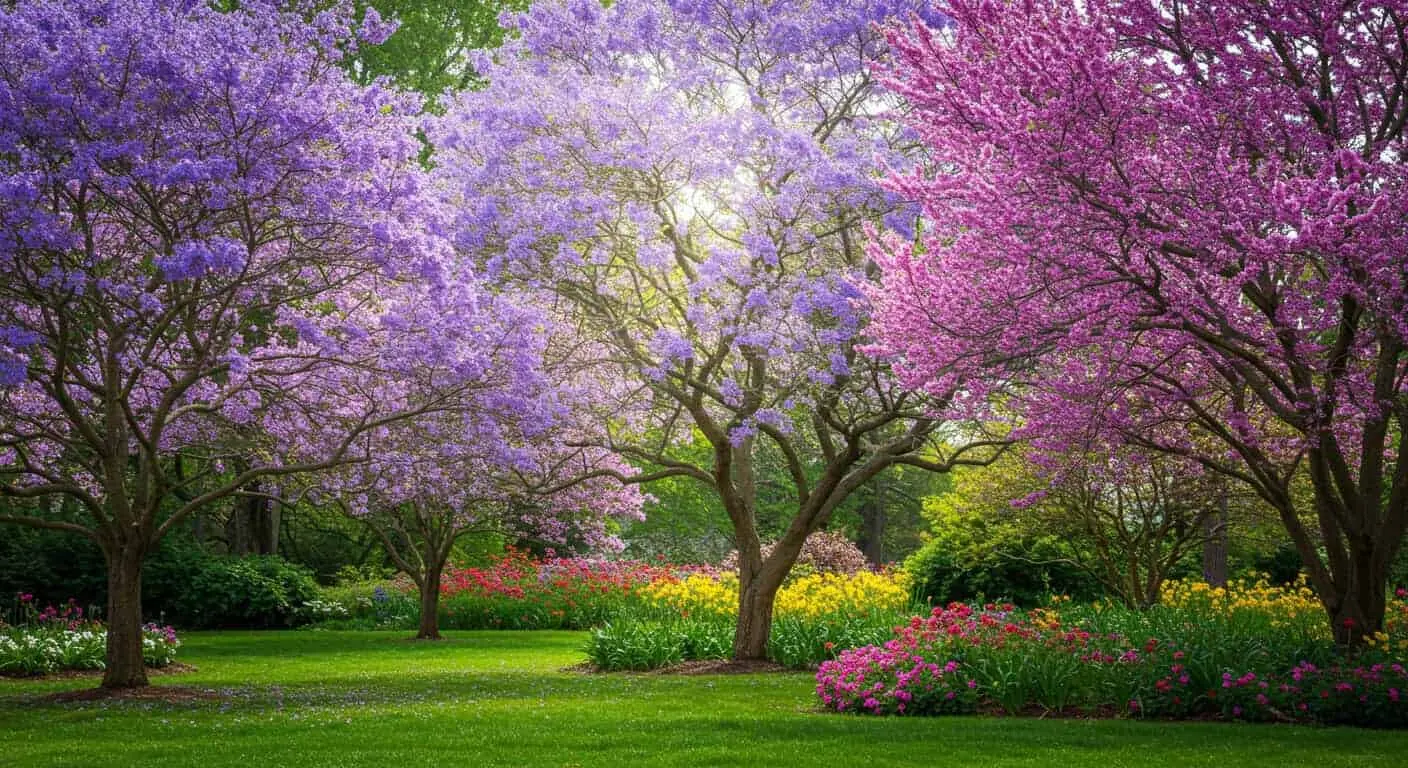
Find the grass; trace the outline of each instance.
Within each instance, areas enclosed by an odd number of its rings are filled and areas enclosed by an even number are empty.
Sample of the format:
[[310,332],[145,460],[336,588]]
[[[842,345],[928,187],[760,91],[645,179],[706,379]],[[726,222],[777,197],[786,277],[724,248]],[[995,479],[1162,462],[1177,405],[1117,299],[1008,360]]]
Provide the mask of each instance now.
[[196,671],[153,678],[158,684],[211,688],[227,694],[221,700],[182,704],[107,702],[58,705],[38,702],[40,694],[93,686],[97,680],[0,681],[0,766],[254,766],[408,766],[438,763],[491,766],[729,766],[733,765],[988,766],[1346,766],[1399,765],[1408,748],[1408,733],[1265,725],[981,718],[872,718],[823,714],[815,709],[812,677],[806,673],[732,676],[588,675],[560,670],[583,659],[584,632],[463,632],[438,645],[407,642],[403,633],[354,632],[190,633],[178,658]]

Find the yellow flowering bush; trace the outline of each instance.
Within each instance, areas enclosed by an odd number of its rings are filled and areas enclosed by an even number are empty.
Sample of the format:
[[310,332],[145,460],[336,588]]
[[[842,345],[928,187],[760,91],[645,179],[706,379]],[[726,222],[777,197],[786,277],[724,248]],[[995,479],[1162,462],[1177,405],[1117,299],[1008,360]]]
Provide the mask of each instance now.
[[640,593],[648,605],[687,617],[732,616],[736,614],[738,602],[738,583],[736,575],[724,574],[717,577],[696,572],[681,579],[658,579],[640,588]]
[[910,603],[910,579],[904,572],[880,573],[861,571],[851,576],[829,573],[807,575],[785,586],[779,593],[776,604],[777,616],[811,619],[838,613],[853,615],[880,613],[891,614],[906,610]]
[[1162,586],[1159,603],[1168,608],[1227,622],[1264,624],[1276,629],[1299,631],[1315,639],[1329,639],[1330,635],[1323,608],[1303,577],[1294,584],[1286,586],[1271,584],[1265,577],[1231,582],[1225,587],[1213,587],[1201,581],[1170,580]]
[[1408,655],[1408,590],[1400,587],[1388,601],[1383,630],[1366,638],[1366,643],[1372,648],[1390,654],[1396,654],[1400,657]]
[[[726,658],[731,651],[738,600],[738,580],[735,574],[694,573],[660,578],[637,588],[640,609],[622,614],[594,632],[587,650],[594,664],[603,669],[647,669],[691,659]],[[883,641],[896,625],[906,620],[912,609],[909,576],[902,572],[880,573],[861,571],[852,574],[811,572],[798,575],[784,585],[776,597],[768,657],[789,667],[808,668],[833,657],[842,649]]]
[[[791,581],[780,590],[775,603],[775,615],[779,618],[815,619],[836,614],[852,616],[903,612],[909,608],[909,577],[902,572],[880,573],[862,571],[852,575],[829,573],[813,573]],[[710,616],[729,617],[736,615],[738,600],[738,581],[736,575],[724,574],[716,577],[705,574],[692,574],[684,578],[657,580],[642,587],[640,593],[652,607],[687,616],[706,617]]]

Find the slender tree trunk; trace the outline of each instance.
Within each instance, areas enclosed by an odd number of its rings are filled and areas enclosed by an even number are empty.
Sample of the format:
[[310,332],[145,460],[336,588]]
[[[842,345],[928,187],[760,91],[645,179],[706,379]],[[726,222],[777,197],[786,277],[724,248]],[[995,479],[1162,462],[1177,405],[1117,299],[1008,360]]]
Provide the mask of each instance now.
[[236,498],[232,510],[225,526],[226,553],[233,556],[242,557],[257,553],[254,526],[256,518],[253,509],[253,499]]
[[884,533],[887,521],[884,500],[884,485],[882,479],[878,478],[874,482],[874,492],[872,498],[861,508],[862,528],[862,537],[861,548],[868,562],[873,566],[883,565],[885,556],[884,545]]
[[143,653],[141,592],[143,553],[139,546],[120,546],[115,552],[105,551],[108,576],[108,592],[106,610],[106,667],[101,686],[110,689],[127,689],[147,686],[148,682]]
[[1206,515],[1203,520],[1202,573],[1205,582],[1214,587],[1224,587],[1228,580],[1228,549],[1229,543],[1228,522],[1228,501],[1225,488],[1221,488],[1222,493],[1217,514]]
[[[281,510],[280,505],[269,499],[256,498],[251,500],[251,525],[254,536],[254,552],[261,555],[278,555]],[[255,483],[254,490],[266,490],[262,485]],[[267,489],[277,496],[278,488]]]
[[421,615],[416,639],[429,640],[441,640],[438,617],[438,609],[442,572],[440,568],[428,569],[422,584],[420,606]]

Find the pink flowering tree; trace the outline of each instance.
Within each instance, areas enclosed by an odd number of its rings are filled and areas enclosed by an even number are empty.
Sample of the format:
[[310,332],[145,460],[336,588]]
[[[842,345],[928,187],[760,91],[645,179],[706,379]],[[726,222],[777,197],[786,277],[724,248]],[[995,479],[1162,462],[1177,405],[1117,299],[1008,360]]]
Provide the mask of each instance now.
[[[606,7],[595,0],[541,0],[525,14],[505,20],[513,33],[505,47],[473,64],[490,85],[450,101],[447,118],[432,136],[439,172],[458,192],[450,202],[461,210],[458,245],[495,277],[538,292],[583,340],[584,372],[602,382],[605,436],[589,443],[647,469],[639,472],[595,471],[631,483],[687,476],[711,491],[731,522],[739,554],[740,600],[733,655],[750,660],[766,653],[775,595],[809,534],[824,527],[839,504],[890,466],[905,464],[941,471],[958,461],[985,461],[991,445],[951,428],[945,436],[956,451],[940,445],[941,422],[931,416],[934,397],[903,391],[883,364],[856,353],[870,312],[862,288],[873,275],[862,246],[864,222],[912,222],[916,212],[876,185],[873,157],[901,158],[908,138],[878,116],[888,105],[866,69],[885,49],[873,23],[925,9],[925,3],[883,0],[843,4],[739,0],[621,0]],[[757,467],[764,460],[782,465],[796,509],[777,545],[765,554],[757,529]],[[697,440],[708,446],[701,456],[676,449]]]
[[[933,156],[928,171],[894,173],[889,188],[923,204],[928,224],[923,237],[890,233],[872,251],[885,272],[876,320],[879,348],[915,389],[943,393],[962,379],[971,404],[999,398],[1022,417],[1021,433],[1051,452],[1083,447],[1091,438],[1172,454],[1246,485],[1278,511],[1341,642],[1354,644],[1383,625],[1386,574],[1408,526],[1408,464],[1399,456],[1408,414],[1408,271],[1408,176],[1403,128],[1408,118],[1408,50],[1402,42],[1408,7],[1401,3],[1124,1],[1011,3],[960,0],[939,6],[955,23],[942,31],[920,23],[894,27],[889,38],[898,52],[886,83],[911,106],[909,123]],[[1307,478],[1314,492],[1307,508],[1291,491],[1298,478]]]
[[[74,532],[94,540],[105,555],[108,573],[106,688],[142,687],[141,576],[144,559],[161,537],[208,504],[247,492],[256,481],[369,460],[379,433],[402,419],[454,409],[534,369],[530,345],[501,343],[506,330],[471,274],[455,264],[418,169],[413,100],[349,83],[336,61],[353,42],[338,37],[356,23],[336,4],[314,14],[284,11],[286,4],[246,1],[232,13],[217,13],[203,2],[36,0],[0,6],[0,492],[33,505],[0,521]],[[50,515],[52,496],[68,497],[84,511],[77,519]],[[386,32],[373,16],[360,27],[371,38]]]

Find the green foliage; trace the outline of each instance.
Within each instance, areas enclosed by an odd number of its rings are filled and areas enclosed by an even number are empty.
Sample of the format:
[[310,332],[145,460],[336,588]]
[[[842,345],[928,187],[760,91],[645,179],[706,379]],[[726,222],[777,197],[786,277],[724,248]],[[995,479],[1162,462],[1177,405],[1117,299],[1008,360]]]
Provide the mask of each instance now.
[[[732,656],[735,622],[730,615],[665,616],[656,610],[632,610],[622,612],[592,632],[585,651],[595,668],[612,671],[655,669],[684,661],[728,659]],[[819,617],[786,616],[773,620],[766,657],[784,666],[795,669],[809,669],[834,656],[842,649],[883,642],[903,615],[879,612],[868,615],[830,615]]]
[[332,629],[399,629],[408,630],[416,628],[419,616],[418,598],[413,591],[407,591],[403,585],[384,579],[340,582],[337,586],[321,588],[314,602],[338,606],[346,615],[322,615],[304,605],[304,613],[307,619],[321,628]]
[[375,7],[384,19],[397,19],[398,30],[379,46],[361,46],[345,64],[358,82],[369,83],[380,77],[388,77],[401,88],[422,93],[430,104],[445,92],[465,89],[478,84],[478,76],[467,59],[472,50],[498,47],[503,42],[504,30],[496,23],[500,13],[507,10],[525,10],[528,4],[526,0],[374,0],[358,3],[358,11],[369,5]]
[[[646,502],[644,519],[629,523],[621,535],[626,545],[625,554],[630,557],[645,560],[661,557],[671,562],[682,563],[717,563],[733,546],[733,528],[715,491],[698,480],[688,477],[674,476],[651,482],[648,489],[653,500]],[[696,430],[693,441],[673,446],[670,453],[673,458],[696,465],[706,465],[711,448]],[[641,471],[650,472],[659,468],[648,464]]]
[[284,510],[280,520],[279,554],[288,560],[309,568],[320,583],[330,584],[336,581],[343,569],[350,568],[379,576],[387,566],[384,550],[376,534],[365,526],[332,508],[303,504]]
[[976,543],[983,531],[981,521],[974,520],[963,529],[949,529],[946,536],[936,537],[905,561],[904,569],[912,577],[914,601],[921,604],[944,605],[950,602],[989,599],[1005,599],[1024,606],[1036,605],[1052,594],[1064,594],[1083,600],[1092,599],[1104,593],[1098,581],[1074,566],[1061,561],[1062,551],[1059,544],[1048,537],[1034,535],[1001,541]]
[[[686,659],[685,648],[691,644],[688,633],[680,631],[673,622],[624,620],[608,623],[593,631],[591,639],[586,648],[587,656],[597,668],[607,670],[649,670],[674,665]],[[731,631],[731,627],[719,621],[716,630]],[[714,644],[705,640],[703,648],[712,649]]]
[[[103,555],[95,543],[84,537],[67,532],[5,526],[0,528],[0,596],[12,596],[17,593],[33,594],[35,603],[43,605],[64,603],[71,599],[84,606],[102,606],[106,604],[107,578]],[[163,538],[145,561],[143,572],[143,614],[154,619],[174,612],[174,606],[187,589],[192,576],[210,556],[182,529]]]
[[[17,526],[0,526],[0,597],[8,597],[18,593],[31,593],[39,604],[58,604],[72,598],[85,605],[105,603],[106,579],[103,555],[95,543],[88,539],[68,532],[36,529]],[[164,556],[169,547],[161,546],[152,556],[155,560]]]
[[189,583],[179,598],[174,601],[168,620],[181,626],[195,628],[230,627],[266,628],[291,626],[303,620],[304,614],[298,609],[306,603],[319,598],[319,588],[310,570],[271,555],[239,558],[217,557],[206,559],[189,576]]

